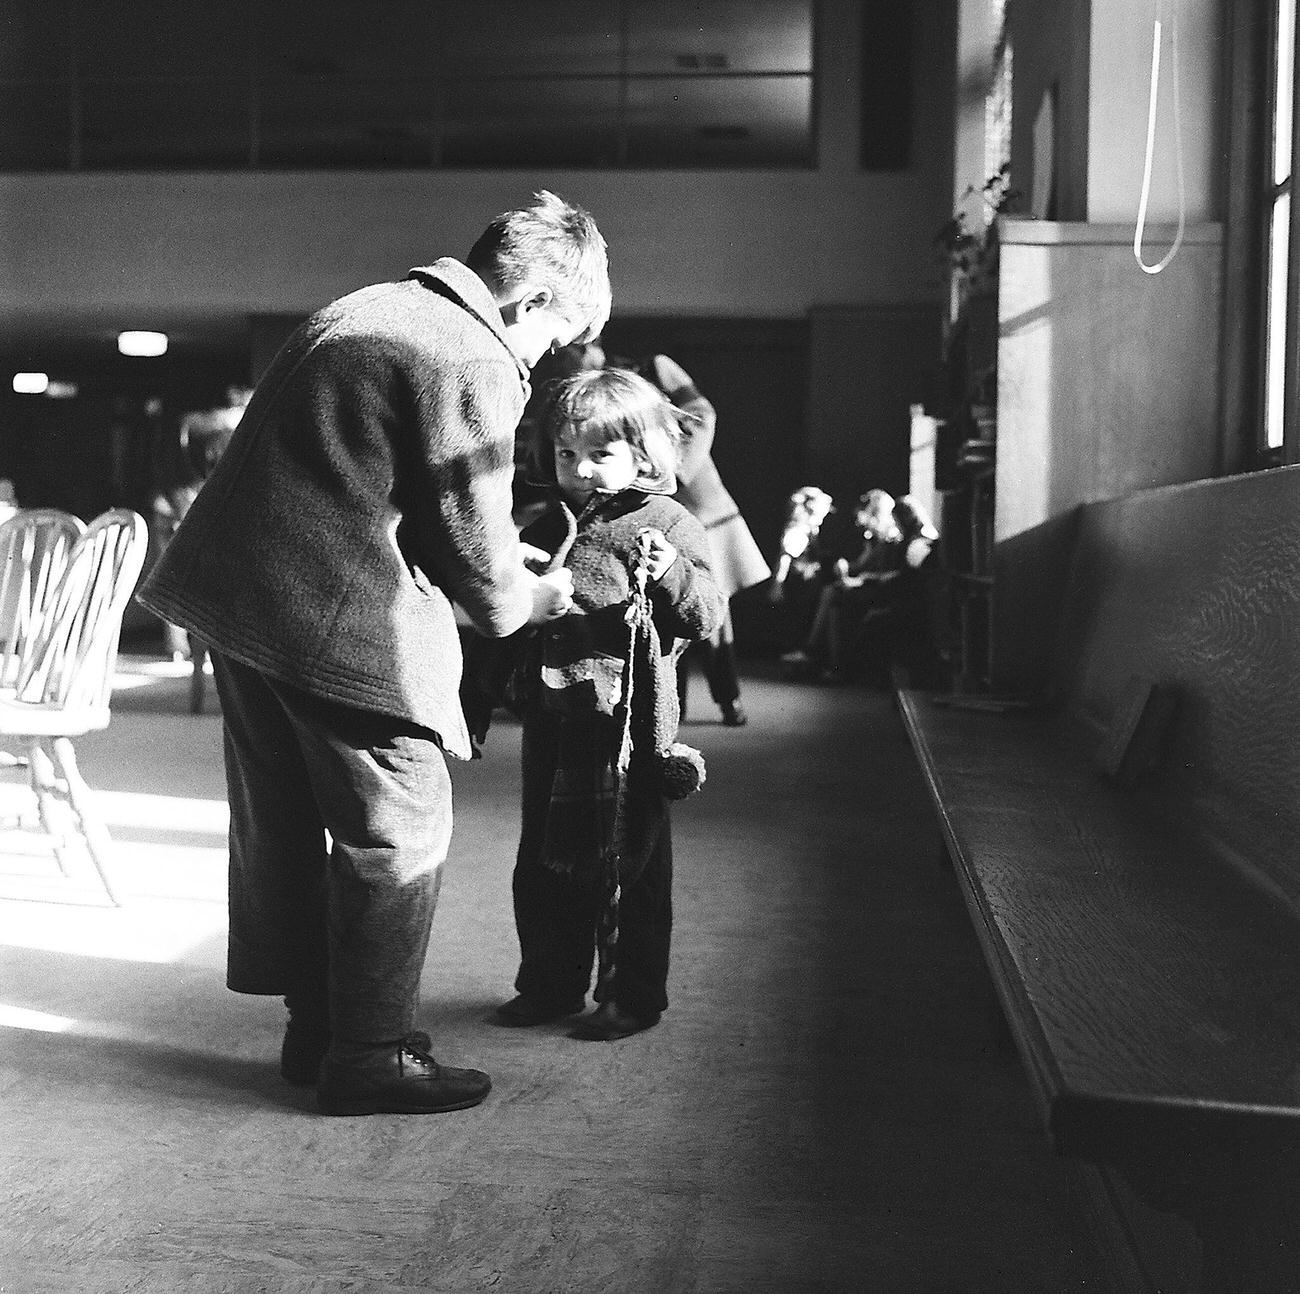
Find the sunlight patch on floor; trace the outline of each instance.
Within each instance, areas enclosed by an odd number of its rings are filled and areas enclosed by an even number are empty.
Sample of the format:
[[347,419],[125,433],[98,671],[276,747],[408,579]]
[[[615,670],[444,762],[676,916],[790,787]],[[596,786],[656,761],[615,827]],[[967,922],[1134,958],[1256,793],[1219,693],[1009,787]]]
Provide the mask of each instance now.
[[[92,787],[91,794],[100,814],[110,828],[165,830],[210,834],[225,838],[229,822],[229,810],[225,800],[168,795],[153,793],[97,790]],[[5,768],[6,780],[0,787],[0,829],[36,819],[36,803],[23,770]],[[0,836],[0,853],[4,848],[4,839]]]
[[138,686],[152,679],[187,677],[192,673],[192,664],[186,659],[175,660],[169,657],[147,657],[119,656],[114,678],[114,687],[125,686]]
[[98,791],[93,793],[104,819],[110,826],[146,828],[156,830],[172,829],[189,833],[209,833],[225,839],[229,823],[229,811],[226,801],[145,793]]
[[137,890],[138,877],[113,875],[123,906],[112,908],[92,877],[64,878],[56,875],[21,877],[0,874],[0,946],[40,950],[88,958],[154,963],[224,964],[227,915],[224,897],[209,899],[161,897]]
[[164,963],[193,960],[199,948],[225,947],[228,809],[224,801],[129,792],[97,792],[95,796],[114,839],[108,871],[123,907],[111,907],[89,857],[70,834],[65,854],[69,875],[60,872],[50,838],[39,830],[32,797],[25,786],[0,786],[0,944],[97,958]]
[[4,1004],[0,1002],[0,1028],[12,1028],[38,1032],[57,1033],[65,1032],[74,1027],[77,1022],[71,1018]]

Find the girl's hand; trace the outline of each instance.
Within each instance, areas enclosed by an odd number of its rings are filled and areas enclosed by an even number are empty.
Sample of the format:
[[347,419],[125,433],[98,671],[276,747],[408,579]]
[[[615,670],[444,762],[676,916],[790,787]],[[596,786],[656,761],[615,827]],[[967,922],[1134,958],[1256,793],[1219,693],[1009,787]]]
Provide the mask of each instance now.
[[677,550],[666,538],[662,532],[657,530],[644,530],[636,537],[640,551],[646,557],[648,578],[653,582],[658,582],[667,572],[677,558]]

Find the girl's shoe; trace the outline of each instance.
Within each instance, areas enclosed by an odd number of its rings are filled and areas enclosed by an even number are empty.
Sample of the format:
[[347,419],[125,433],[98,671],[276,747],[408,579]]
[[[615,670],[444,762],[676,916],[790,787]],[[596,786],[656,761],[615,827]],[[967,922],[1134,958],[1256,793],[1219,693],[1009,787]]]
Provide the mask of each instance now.
[[653,1027],[660,1021],[660,1013],[656,1012],[650,1015],[638,1016],[621,1011],[614,1002],[605,1002],[598,1006],[594,1012],[580,1021],[571,1035],[578,1039],[594,1041],[611,1041],[620,1039]]

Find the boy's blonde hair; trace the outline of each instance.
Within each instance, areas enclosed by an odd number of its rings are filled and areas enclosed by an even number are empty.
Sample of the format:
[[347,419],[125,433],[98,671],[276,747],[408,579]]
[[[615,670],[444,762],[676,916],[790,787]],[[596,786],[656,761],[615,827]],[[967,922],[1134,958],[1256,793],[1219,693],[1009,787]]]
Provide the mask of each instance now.
[[606,243],[590,213],[544,189],[535,194],[532,206],[502,213],[489,223],[468,254],[466,264],[495,289],[508,290],[528,281],[550,288],[556,311],[584,327],[576,340],[587,341],[599,335],[610,314],[611,296]]
[[652,383],[626,368],[583,370],[553,384],[542,417],[538,422],[531,447],[530,466],[540,482],[555,484],[554,446],[562,443],[591,428],[606,443],[623,440],[631,445],[642,469],[632,487],[647,493],[673,494],[677,489],[676,473],[683,415]]

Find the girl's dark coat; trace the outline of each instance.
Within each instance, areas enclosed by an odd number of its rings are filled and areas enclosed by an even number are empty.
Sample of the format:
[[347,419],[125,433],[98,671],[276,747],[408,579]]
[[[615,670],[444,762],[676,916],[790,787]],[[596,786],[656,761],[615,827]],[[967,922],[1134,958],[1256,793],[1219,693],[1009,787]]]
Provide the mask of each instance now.
[[[546,865],[563,872],[592,874],[599,866],[612,829],[613,787],[607,775],[617,754],[625,716],[623,685],[631,631],[624,618],[631,599],[637,535],[645,529],[660,529],[679,554],[661,580],[650,586],[651,606],[663,653],[674,661],[683,643],[709,636],[721,621],[724,603],[711,572],[708,539],[701,524],[673,499],[632,491],[593,500],[578,518],[577,533],[566,561],[574,580],[574,611],[538,629],[531,662],[542,670],[539,689],[523,707],[523,723],[556,733],[555,743],[525,741],[523,751],[552,749],[556,763],[546,773],[524,766],[523,786],[549,788],[548,795],[524,796],[521,841],[542,840]],[[677,698],[675,686],[658,695],[650,678],[640,678],[633,695],[633,758],[625,792],[626,832],[619,873],[626,884],[639,875],[666,822],[667,808],[654,768],[657,727],[651,708],[661,704],[672,708],[670,734],[675,733]],[[565,536],[562,514],[551,513],[523,533],[529,541],[550,552]]]

